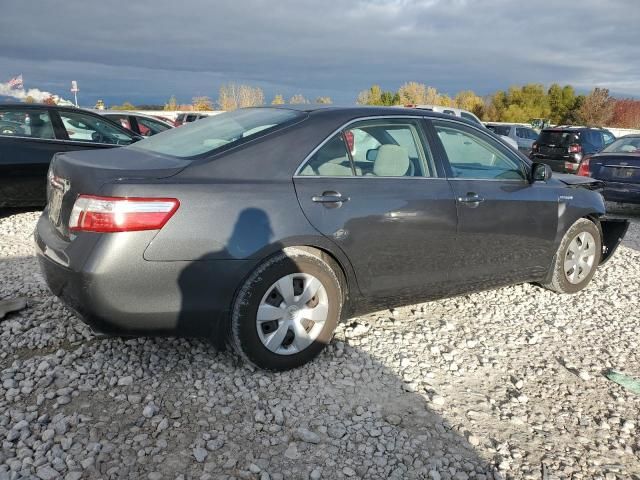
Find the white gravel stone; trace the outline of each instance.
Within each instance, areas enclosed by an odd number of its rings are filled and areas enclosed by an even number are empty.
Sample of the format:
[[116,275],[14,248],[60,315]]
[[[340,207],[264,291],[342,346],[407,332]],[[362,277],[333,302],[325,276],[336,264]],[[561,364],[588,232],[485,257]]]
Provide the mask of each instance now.
[[26,478],[66,479],[95,478],[187,479],[250,478],[281,480],[288,478],[495,479],[539,479],[542,464],[549,478],[632,478],[640,469],[637,444],[640,406],[638,397],[599,374],[611,368],[640,379],[640,355],[636,339],[640,337],[640,207],[630,211],[634,221],[629,236],[612,260],[597,272],[591,286],[577,295],[561,296],[527,284],[373,313],[341,323],[331,344],[313,363],[292,371],[277,374],[244,368],[231,352],[218,352],[205,340],[98,337],[47,291],[33,254],[32,232],[39,212],[22,212],[0,215],[0,299],[19,296],[27,298],[28,307],[0,320],[0,480]]

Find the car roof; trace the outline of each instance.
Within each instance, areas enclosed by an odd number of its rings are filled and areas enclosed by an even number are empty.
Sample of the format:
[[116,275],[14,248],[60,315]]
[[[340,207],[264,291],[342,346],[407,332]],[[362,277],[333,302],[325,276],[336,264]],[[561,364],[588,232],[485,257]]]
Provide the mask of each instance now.
[[[346,106],[330,104],[302,104],[300,105],[270,105],[248,108],[266,108],[283,109],[304,112],[312,115],[317,114],[329,115],[334,114],[339,115],[343,115],[347,114],[354,117],[379,116],[413,116],[428,117],[451,120],[452,115],[418,108],[398,106],[376,106],[364,105]],[[472,126],[477,124],[456,116],[455,120],[469,123]]]

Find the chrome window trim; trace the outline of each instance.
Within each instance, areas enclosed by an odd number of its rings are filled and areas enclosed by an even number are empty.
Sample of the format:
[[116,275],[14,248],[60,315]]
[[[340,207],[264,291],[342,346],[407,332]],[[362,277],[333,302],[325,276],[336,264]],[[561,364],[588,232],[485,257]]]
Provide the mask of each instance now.
[[48,139],[36,137],[32,137],[13,135],[4,135],[0,134],[0,138],[17,139],[22,139],[43,142],[50,142],[70,144],[91,145],[100,145],[116,147],[120,146],[121,147],[127,146],[132,144],[136,142],[132,142],[131,144],[122,144],[122,145],[98,142],[84,141],[69,139]]
[[[293,174],[293,178],[310,178],[314,177],[318,178],[342,178],[335,176],[307,175],[300,175],[300,172],[304,166],[310,159],[319,150],[330,140],[348,126],[357,122],[369,120],[407,119],[416,119],[421,120],[429,117],[415,115],[382,115],[378,116],[371,116],[355,118],[345,123],[335,130],[328,136],[316,147],[309,153],[299,165]],[[379,178],[403,178],[401,177],[376,177]],[[432,178],[430,177],[406,177],[409,178]],[[353,175],[353,177],[341,177],[344,178],[351,178],[358,177],[357,175]],[[366,178],[368,177],[360,176],[362,178]]]

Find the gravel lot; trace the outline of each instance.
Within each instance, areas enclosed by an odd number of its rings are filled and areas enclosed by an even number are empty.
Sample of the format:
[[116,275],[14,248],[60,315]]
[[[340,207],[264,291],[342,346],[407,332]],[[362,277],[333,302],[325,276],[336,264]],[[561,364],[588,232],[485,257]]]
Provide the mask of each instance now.
[[311,365],[288,373],[272,374],[249,370],[227,352],[216,352],[204,341],[166,339],[127,339],[97,337],[46,291],[32,254],[31,234],[38,212],[5,212],[0,220],[0,298],[23,295],[30,299],[27,309],[0,320],[0,479],[160,478],[272,478],[379,478],[476,479],[507,478],[640,479],[640,397],[605,379],[603,371],[612,367],[640,379],[640,209],[615,208],[615,214],[636,215],[629,240],[607,267],[600,269],[588,290],[574,296],[558,296],[530,284],[368,315],[341,326],[331,346]]

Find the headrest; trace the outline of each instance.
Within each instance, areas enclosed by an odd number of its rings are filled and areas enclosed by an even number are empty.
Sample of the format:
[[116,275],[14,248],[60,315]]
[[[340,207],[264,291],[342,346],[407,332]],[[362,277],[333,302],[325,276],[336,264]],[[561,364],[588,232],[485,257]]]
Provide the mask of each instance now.
[[408,170],[410,162],[407,150],[401,146],[389,144],[383,144],[378,149],[378,153],[373,166],[373,173],[377,176],[390,176],[394,177],[399,176],[404,176]]

